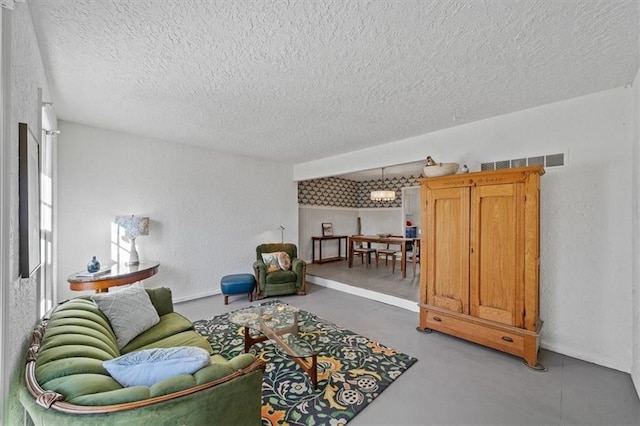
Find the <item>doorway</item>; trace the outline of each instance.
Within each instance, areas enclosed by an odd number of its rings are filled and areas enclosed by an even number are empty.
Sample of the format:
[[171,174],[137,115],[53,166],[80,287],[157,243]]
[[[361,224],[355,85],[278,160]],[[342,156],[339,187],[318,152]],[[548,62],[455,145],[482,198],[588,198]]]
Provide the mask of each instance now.
[[414,187],[402,187],[402,215],[403,221],[402,226],[404,230],[404,236],[412,238],[421,238],[421,214],[420,210],[421,202],[420,198],[421,196],[420,186]]

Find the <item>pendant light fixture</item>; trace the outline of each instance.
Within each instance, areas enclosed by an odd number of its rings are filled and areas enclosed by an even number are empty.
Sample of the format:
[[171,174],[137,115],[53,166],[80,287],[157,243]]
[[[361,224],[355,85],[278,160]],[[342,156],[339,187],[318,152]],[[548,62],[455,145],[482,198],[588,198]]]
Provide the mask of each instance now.
[[[371,201],[391,201],[395,200],[396,196],[395,191],[389,190],[374,190],[376,191],[371,191],[370,196]],[[384,168],[382,168],[382,187],[384,187]]]

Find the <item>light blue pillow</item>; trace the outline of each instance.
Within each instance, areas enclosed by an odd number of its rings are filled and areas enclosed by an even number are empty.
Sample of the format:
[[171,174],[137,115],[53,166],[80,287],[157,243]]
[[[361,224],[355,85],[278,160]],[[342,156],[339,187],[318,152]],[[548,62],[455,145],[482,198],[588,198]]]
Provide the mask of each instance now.
[[191,374],[210,364],[210,357],[207,351],[199,347],[181,346],[182,347],[148,349],[129,353],[114,359],[102,362],[104,367],[116,381],[125,387],[134,386],[151,386],[160,381],[173,376],[183,374]]

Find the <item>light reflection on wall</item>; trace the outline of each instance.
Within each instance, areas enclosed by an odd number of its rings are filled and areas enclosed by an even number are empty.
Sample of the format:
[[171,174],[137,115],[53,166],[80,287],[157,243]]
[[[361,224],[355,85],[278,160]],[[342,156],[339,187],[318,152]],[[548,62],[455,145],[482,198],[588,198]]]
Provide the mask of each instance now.
[[114,222],[111,222],[111,244],[110,242],[111,249],[111,260],[117,263],[124,263],[129,259],[130,255],[130,243],[129,239],[125,235],[125,229]]

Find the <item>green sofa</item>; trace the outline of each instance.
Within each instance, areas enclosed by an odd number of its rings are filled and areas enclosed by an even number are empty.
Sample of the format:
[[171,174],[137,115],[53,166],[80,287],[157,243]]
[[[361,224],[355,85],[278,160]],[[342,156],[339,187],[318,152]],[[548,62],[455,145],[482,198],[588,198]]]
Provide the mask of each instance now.
[[175,425],[259,425],[261,421],[261,396],[262,380],[265,364],[250,354],[241,354],[228,361],[218,354],[211,355],[211,364],[191,374],[182,374],[165,379],[149,387],[145,386],[122,387],[102,366],[102,362],[137,350],[183,346],[198,346],[211,353],[212,349],[206,339],[198,334],[189,320],[174,311],[169,288],[146,289],[161,321],[136,337],[120,350],[108,320],[89,297],[76,298],[62,303],[34,330],[32,344],[28,351],[25,372],[20,390],[20,400],[35,425],[68,425],[72,424],[95,425],[150,424]]

